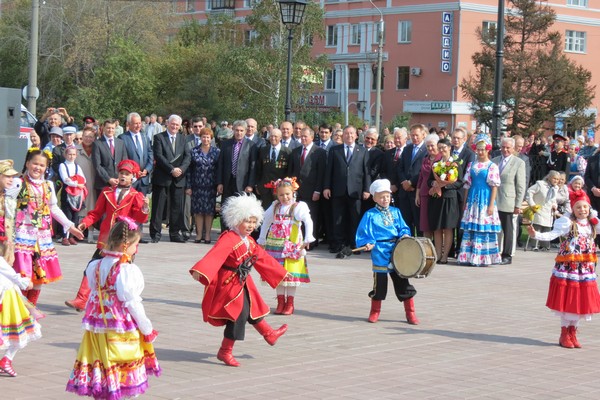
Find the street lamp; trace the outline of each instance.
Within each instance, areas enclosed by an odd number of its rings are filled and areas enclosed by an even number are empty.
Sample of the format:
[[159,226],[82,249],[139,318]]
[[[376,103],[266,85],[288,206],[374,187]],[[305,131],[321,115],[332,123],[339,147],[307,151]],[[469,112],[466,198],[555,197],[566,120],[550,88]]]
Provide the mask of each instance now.
[[496,46],[496,60],[494,86],[494,99],[492,113],[492,138],[493,150],[496,150],[500,148],[500,138],[502,123],[502,99],[503,81],[504,31],[504,0],[499,0],[498,5],[497,33]]
[[279,3],[282,23],[286,26],[288,33],[288,46],[287,69],[286,97],[285,110],[285,120],[289,122],[291,111],[291,78],[292,56],[292,52],[293,28],[297,25],[301,24],[307,4],[307,2],[303,0],[279,0]]
[[378,29],[378,33],[379,37],[377,70],[376,79],[376,100],[375,105],[376,109],[375,114],[375,127],[378,133],[380,132],[379,130],[381,115],[381,92],[382,70],[383,57],[384,35],[384,23],[383,14],[379,8],[370,0],[371,5],[376,8],[380,15],[380,19]]

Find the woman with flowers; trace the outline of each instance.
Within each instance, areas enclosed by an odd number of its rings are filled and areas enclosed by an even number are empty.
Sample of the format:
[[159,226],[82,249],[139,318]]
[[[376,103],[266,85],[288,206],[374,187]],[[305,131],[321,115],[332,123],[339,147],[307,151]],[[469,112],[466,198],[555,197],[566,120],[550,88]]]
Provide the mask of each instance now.
[[455,158],[451,156],[451,142],[447,139],[442,139],[438,142],[437,146],[441,159],[434,163],[428,180],[429,192],[429,212],[427,217],[429,221],[429,227],[433,230],[435,249],[439,258],[438,263],[443,264],[447,264],[448,255],[453,242],[453,230],[458,227],[458,222],[460,218],[460,209],[458,197],[458,192],[463,186],[463,177],[461,173],[462,169],[458,166],[463,162],[457,157]]
[[430,134],[424,138],[424,144],[428,153],[426,157],[424,157],[416,188],[418,192],[415,201],[420,213],[419,226],[419,230],[423,232],[423,236],[428,238],[433,239],[433,231],[430,227],[428,216],[429,214],[429,201],[430,197],[429,193],[430,187],[428,180],[430,176],[433,164],[440,160],[441,156],[438,151],[437,145],[440,137],[436,134]]
[[458,259],[459,264],[464,264],[476,266],[487,266],[500,263],[501,257],[499,252],[497,235],[501,230],[501,226],[498,212],[495,202],[498,187],[501,183],[499,167],[490,160],[489,153],[492,147],[490,137],[485,134],[478,134],[472,144],[478,158],[468,165],[466,170],[464,186],[466,190],[466,203],[461,223],[461,228],[464,232]]
[[46,180],[46,173],[52,158],[50,151],[32,148],[27,152],[25,167],[26,172],[22,180],[15,177],[12,190],[18,191],[15,225],[15,259],[13,268],[23,276],[30,278],[34,285],[32,289],[23,293],[35,306],[39,297],[42,285],[57,281],[62,278],[62,274],[52,239],[52,218],[56,219],[66,230],[79,239],[83,239],[83,234],[65,215],[58,206],[54,188],[51,182]]

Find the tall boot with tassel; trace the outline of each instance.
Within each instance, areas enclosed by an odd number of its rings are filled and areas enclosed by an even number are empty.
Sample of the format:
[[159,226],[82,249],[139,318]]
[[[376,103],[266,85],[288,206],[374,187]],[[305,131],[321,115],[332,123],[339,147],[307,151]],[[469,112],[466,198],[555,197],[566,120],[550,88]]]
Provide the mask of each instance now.
[[381,300],[376,300],[372,299],[371,302],[371,308],[368,319],[368,322],[372,323],[376,323],[378,320],[380,314],[381,306]]
[[69,300],[65,301],[65,305],[74,309],[79,312],[83,311],[85,308],[91,291],[89,287],[87,277],[84,275],[75,299],[69,301]]
[[407,320],[409,324],[414,325],[418,325],[420,322],[416,315],[415,311],[414,300],[415,299],[411,298],[410,299],[403,301]]
[[282,313],[284,315],[289,315],[293,314],[294,310],[294,296],[290,296],[288,295],[285,302],[285,306]]
[[577,331],[577,327],[572,325],[568,327],[568,333],[570,337],[572,343],[575,349],[576,348],[580,348],[582,347],[578,340],[576,336]]
[[217,354],[217,359],[224,362],[226,365],[236,367],[240,366],[240,363],[233,357],[232,353],[233,347],[235,340],[230,339],[226,338],[223,338],[222,344]]
[[274,313],[279,315],[282,314],[285,306],[285,295],[277,295],[277,307]]
[[278,338],[284,334],[287,330],[288,326],[287,324],[282,325],[281,327],[275,330],[263,319],[258,323],[253,325],[258,332],[262,335],[267,343],[272,346],[277,342]]

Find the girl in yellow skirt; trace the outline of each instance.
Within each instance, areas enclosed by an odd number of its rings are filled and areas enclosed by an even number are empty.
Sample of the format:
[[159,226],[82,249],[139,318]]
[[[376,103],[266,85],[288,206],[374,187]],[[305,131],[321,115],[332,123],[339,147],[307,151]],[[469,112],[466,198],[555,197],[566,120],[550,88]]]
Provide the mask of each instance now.
[[18,173],[13,167],[13,160],[2,160],[0,164],[0,349],[5,350],[4,356],[0,361],[0,375],[4,374],[14,377],[18,376],[11,364],[17,351],[25,347],[28,343],[41,337],[41,331],[40,326],[32,315],[21,297],[21,290],[27,290],[33,286],[29,278],[23,277],[15,272],[10,264],[14,259],[14,220],[16,205],[15,197],[6,196],[6,189],[13,186],[13,179]]
[[85,331],[66,390],[82,396],[92,396],[97,399],[107,399],[116,400],[145,393],[148,387],[148,375],[159,376],[161,372],[152,344],[158,335],[146,315],[141,296],[144,286],[144,279],[140,268],[131,262],[131,258],[137,251],[137,247],[141,237],[136,222],[128,217],[118,217],[109,234],[106,247],[103,251],[104,258],[90,262],[86,270],[86,274],[92,291],[86,307],[82,324]]
[[[282,264],[289,274],[277,287],[277,306],[275,314],[291,315],[294,311],[294,299],[297,287],[304,283],[310,283],[305,254],[309,244],[317,239],[312,236],[313,224],[307,203],[295,201],[295,192],[298,188],[295,178],[284,178],[271,183],[278,199],[266,210],[258,244],[265,247],[266,252]],[[302,236],[301,224],[305,225],[306,238]]]

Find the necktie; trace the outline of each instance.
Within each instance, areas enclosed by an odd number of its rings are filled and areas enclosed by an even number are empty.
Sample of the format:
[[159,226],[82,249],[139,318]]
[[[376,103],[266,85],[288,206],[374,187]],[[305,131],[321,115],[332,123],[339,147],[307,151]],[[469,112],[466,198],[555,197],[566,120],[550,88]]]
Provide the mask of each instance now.
[[325,142],[321,142],[321,148],[326,149],[326,145]]
[[500,166],[500,172],[502,172],[506,165],[507,164],[508,158],[504,157],[506,158],[503,158]]
[[401,152],[401,148],[397,147],[395,153],[394,157],[394,161],[398,161],[399,157],[400,159]]
[[134,135],[133,135],[136,147],[136,150],[138,155],[140,159],[141,160],[143,152],[142,147],[140,136],[140,134],[136,134]]
[[115,151],[113,141],[113,139],[109,139],[109,146],[111,153],[114,159]]
[[285,140],[283,141],[282,142],[283,146],[286,147],[287,147],[287,141]]
[[171,143],[173,151],[175,151],[176,136],[175,138],[175,136],[171,136]]
[[459,151],[458,150],[454,150],[452,153],[453,157],[457,157],[459,155]]
[[195,144],[196,146],[200,145],[200,139],[197,137],[195,137]]
[[349,163],[352,155],[351,147],[350,146],[346,146],[346,159],[347,163]]
[[235,143],[233,148],[232,163],[232,175],[235,177],[237,175],[237,171],[238,161],[241,145],[241,141]]
[[126,194],[127,194],[128,190],[127,188],[122,188],[124,189],[121,189],[117,199],[117,204],[120,204]]
[[307,151],[307,148],[305,147],[304,146],[303,151],[301,157],[300,163],[301,161],[301,166],[303,166],[305,159]]
[[272,147],[271,154],[271,162],[274,163],[276,162],[276,151],[274,147]]
[[418,146],[413,146],[412,155],[412,159],[410,160],[414,159],[414,158],[417,153],[419,149]]

